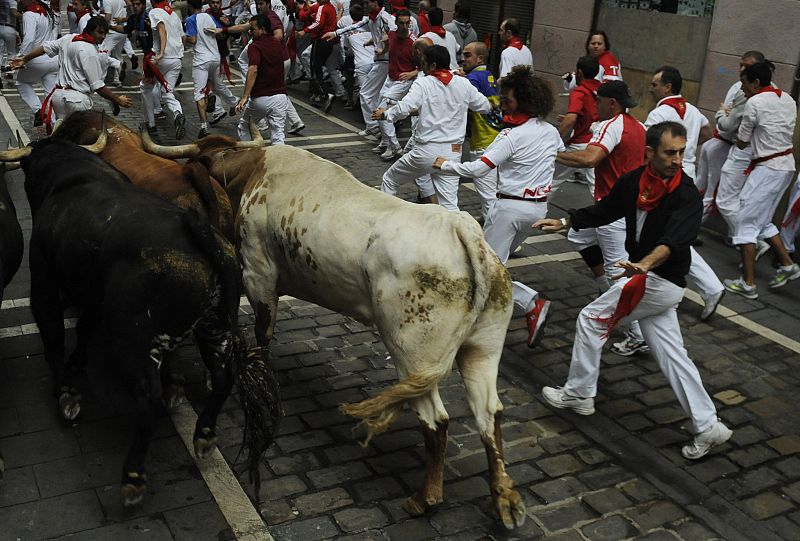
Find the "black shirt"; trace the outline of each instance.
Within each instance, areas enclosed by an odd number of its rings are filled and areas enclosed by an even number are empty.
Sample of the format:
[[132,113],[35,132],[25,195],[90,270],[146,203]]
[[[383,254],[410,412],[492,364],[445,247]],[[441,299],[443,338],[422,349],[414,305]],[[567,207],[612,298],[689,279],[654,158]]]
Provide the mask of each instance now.
[[687,286],[685,278],[691,264],[690,245],[699,232],[703,208],[702,199],[691,178],[682,172],[681,183],[672,193],[665,195],[656,207],[649,212],[643,225],[639,240],[636,240],[637,209],[636,202],[639,192],[639,179],[645,167],[641,167],[621,176],[608,195],[592,206],[570,211],[572,226],[576,231],[585,228],[607,225],[621,218],[626,218],[626,234],[625,247],[632,262],[639,262],[660,244],[670,248],[671,254],[664,263],[651,271],[681,287]]

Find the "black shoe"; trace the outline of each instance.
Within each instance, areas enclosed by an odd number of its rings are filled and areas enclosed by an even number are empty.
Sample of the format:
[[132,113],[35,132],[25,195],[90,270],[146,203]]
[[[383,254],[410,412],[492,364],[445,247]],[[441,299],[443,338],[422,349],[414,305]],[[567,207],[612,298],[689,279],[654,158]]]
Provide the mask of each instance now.
[[166,113],[162,110],[161,112],[157,113],[154,114],[154,119],[157,120],[165,120],[168,118],[167,117]]
[[229,55],[229,61],[232,62],[236,62],[236,56],[232,53],[230,54]]
[[345,104],[344,105],[344,109],[349,110],[354,110],[355,108],[354,104],[351,100],[347,100]]
[[34,112],[34,117],[33,126],[36,127],[43,125],[43,119],[41,114],[41,110]]
[[139,61],[137,56],[136,55],[132,55],[130,56],[131,66],[133,70],[137,69],[139,65]]
[[229,108],[228,115],[228,116],[232,117],[236,115],[236,106],[232,106]]
[[119,104],[115,102],[111,102],[112,108],[112,113],[115,117],[119,115],[121,110]]
[[197,139],[201,139],[211,134],[210,133],[206,128],[200,128],[197,138]]
[[175,118],[174,125],[175,123],[175,138],[179,140],[185,136],[185,117],[182,113],[178,113],[178,114]]
[[330,112],[332,108],[334,99],[335,98],[334,94],[327,94],[327,97],[325,98],[324,105],[323,109],[326,114]]
[[125,62],[121,62],[121,65],[119,74],[119,78],[120,86],[122,86],[123,85],[127,75],[127,70]]
[[216,95],[212,94],[209,94],[206,100],[207,102],[206,109],[207,113],[209,113],[213,112],[216,108],[216,103],[217,99]]

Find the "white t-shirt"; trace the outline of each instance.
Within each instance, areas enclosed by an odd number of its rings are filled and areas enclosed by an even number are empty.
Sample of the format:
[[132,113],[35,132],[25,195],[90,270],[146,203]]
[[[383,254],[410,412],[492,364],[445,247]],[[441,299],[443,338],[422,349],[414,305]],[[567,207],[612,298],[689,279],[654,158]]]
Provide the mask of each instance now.
[[500,69],[499,77],[503,77],[509,73],[515,65],[528,65],[533,66],[533,61],[532,54],[529,48],[523,44],[519,50],[513,46],[508,46],[504,48],[501,54]]
[[164,23],[167,35],[167,42],[166,47],[163,51],[163,58],[167,58],[174,59],[183,57],[184,49],[182,40],[183,32],[182,24],[179,15],[173,11],[170,15],[163,8],[154,8],[147,14],[150,21],[153,35],[153,51],[157,54],[162,51],[162,47],[159,34],[157,27],[159,23]]
[[196,67],[211,62],[220,62],[220,56],[216,36],[205,32],[204,29],[209,28],[213,29],[219,27],[215,19],[211,15],[201,12],[187,17],[186,24],[186,35],[197,39],[194,45],[192,65]]
[[415,80],[405,97],[385,112],[386,120],[394,122],[406,117],[416,109],[419,113],[414,135],[414,142],[419,144],[430,143],[446,143],[459,144],[463,142],[465,135],[468,110],[486,114],[492,109],[487,99],[465,77],[453,76],[447,86],[434,76],[425,76]]
[[[340,36],[346,33],[358,31],[363,28],[368,29],[372,36],[374,44],[379,45],[382,43],[384,35],[388,35],[388,32],[397,30],[396,25],[392,16],[382,8],[374,20],[367,17],[358,22],[346,27],[337,29],[336,34]],[[388,50],[385,50],[377,60],[388,61]]]
[[[797,105],[788,93],[782,91],[780,96],[773,92],[761,92],[749,98],[746,104],[739,129],[738,140],[752,143],[753,158],[766,157],[793,148],[793,136],[797,114]],[[795,162],[792,152],[787,155],[773,158],[765,161],[760,164],[772,169],[784,171],[795,171]]]
[[289,30],[291,22],[287,11],[286,7],[281,0],[271,0],[271,8],[276,14],[281,21],[283,27],[284,33],[288,35]]
[[450,70],[459,70],[458,61],[458,44],[456,38],[451,32],[447,31],[444,38],[440,37],[438,34],[429,31],[419,37],[430,38],[433,44],[445,47],[450,55]]
[[679,95],[665,97],[658,102],[656,106],[649,114],[644,124],[648,128],[655,124],[666,121],[672,121],[682,123],[687,131],[687,139],[683,162],[684,166],[688,165],[691,171],[694,167],[696,159],[696,150],[698,143],[700,129],[709,124],[708,120],[696,107],[686,101],[686,110],[682,119],[674,107],[662,103],[671,98],[682,97]]
[[59,66],[57,82],[60,86],[70,88],[88,94],[105,86],[104,78],[106,71],[101,68],[97,45],[83,41],[73,42],[73,38],[78,34],[67,34],[59,39],[45,42],[42,46],[46,54],[51,57],[58,56],[59,60]]
[[83,33],[88,22],[94,15],[91,13],[86,13],[78,20],[77,25],[77,29],[78,33]]
[[[111,18],[110,24],[113,25],[119,24],[114,21],[114,19],[127,17],[127,8],[124,0],[103,0],[103,12],[106,14],[110,14]],[[118,34],[120,33],[113,30],[109,30],[109,33],[114,33]]]
[[364,46],[365,43],[372,39],[371,33],[367,32],[359,32],[348,35],[348,37],[351,49],[353,53],[355,68],[371,66],[375,63],[374,45]]
[[47,15],[43,15],[32,11],[24,11],[22,18],[22,22],[23,40],[19,50],[19,55],[23,56],[45,42],[55,40],[57,35],[57,30],[53,22]]
[[566,149],[556,127],[537,118],[531,118],[522,125],[501,130],[478,161],[463,163],[448,161],[442,166],[442,170],[473,178],[483,176],[496,168],[498,177],[497,191],[507,195],[528,198],[539,198],[547,196],[550,192],[555,170],[555,159],[558,152]]

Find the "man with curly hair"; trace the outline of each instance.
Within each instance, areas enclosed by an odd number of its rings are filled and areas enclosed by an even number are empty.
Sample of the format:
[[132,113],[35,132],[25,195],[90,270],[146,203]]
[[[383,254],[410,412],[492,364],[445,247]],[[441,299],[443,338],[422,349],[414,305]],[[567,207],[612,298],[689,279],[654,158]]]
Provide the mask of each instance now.
[[[501,131],[478,160],[464,164],[439,156],[433,166],[442,171],[473,178],[482,177],[492,171],[497,171],[497,198],[491,205],[485,219],[484,231],[485,239],[505,265],[510,254],[531,234],[531,226],[546,215],[548,198],[554,174],[556,154],[565,148],[557,129],[545,120],[555,105],[555,99],[551,86],[545,80],[533,76],[531,66],[515,66],[508,75],[500,80],[501,107],[504,113],[503,122],[506,128]],[[525,311],[529,334],[527,342],[529,347],[535,347],[542,337],[550,302],[539,298],[538,292],[524,284],[513,281],[513,296],[515,304]]]

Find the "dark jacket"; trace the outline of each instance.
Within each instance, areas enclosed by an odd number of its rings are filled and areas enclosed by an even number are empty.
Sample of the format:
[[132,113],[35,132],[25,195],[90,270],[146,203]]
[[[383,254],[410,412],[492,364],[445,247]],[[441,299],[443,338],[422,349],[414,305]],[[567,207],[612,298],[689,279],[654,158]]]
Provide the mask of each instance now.
[[636,238],[637,211],[636,202],[639,192],[639,180],[644,166],[621,176],[609,194],[592,206],[577,210],[571,210],[572,227],[576,230],[609,224],[621,218],[626,218],[626,236],[625,247],[632,262],[640,261],[659,245],[665,245],[671,249],[670,257],[660,266],[653,269],[655,273],[681,287],[687,286],[685,278],[691,264],[690,245],[699,232],[703,206],[702,199],[691,178],[682,172],[681,184],[671,193],[666,195],[655,208],[648,213],[638,242]]

